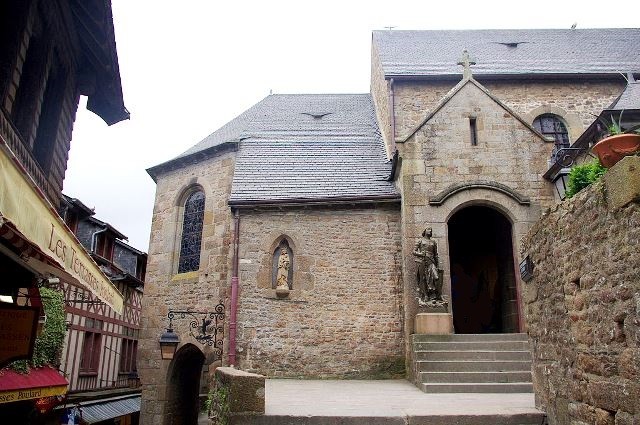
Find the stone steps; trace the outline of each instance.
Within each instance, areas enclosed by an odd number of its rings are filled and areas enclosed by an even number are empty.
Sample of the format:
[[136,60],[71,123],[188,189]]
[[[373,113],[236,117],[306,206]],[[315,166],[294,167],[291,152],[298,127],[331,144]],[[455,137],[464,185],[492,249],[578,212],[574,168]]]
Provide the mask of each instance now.
[[421,386],[422,391],[429,393],[512,393],[516,392],[518,393],[533,392],[533,387],[531,382],[517,382],[515,383],[422,383]]
[[421,378],[421,382],[436,383],[509,383],[528,382],[531,378],[531,372],[527,371],[507,371],[497,372],[420,372]]
[[419,360],[445,361],[458,360],[488,360],[486,361],[500,360],[531,361],[531,354],[527,351],[473,351],[469,350],[449,351],[440,350],[434,351],[428,350],[430,351],[416,351],[416,359]]
[[453,334],[451,335],[414,335],[412,340],[415,368],[418,374],[417,383],[421,390],[428,393],[521,393],[533,391],[531,373],[531,354],[526,334]]
[[468,341],[466,342],[437,341],[433,342],[414,342],[413,345],[417,350],[434,351],[440,351],[459,350],[463,351],[478,350],[491,350],[496,351],[500,350],[511,351],[529,351],[530,347],[528,341]]
[[413,338],[412,342],[482,342],[497,341],[501,342],[508,341],[516,341],[527,342],[528,338],[526,333],[504,333],[502,334],[456,334],[434,335],[416,334],[412,335]]

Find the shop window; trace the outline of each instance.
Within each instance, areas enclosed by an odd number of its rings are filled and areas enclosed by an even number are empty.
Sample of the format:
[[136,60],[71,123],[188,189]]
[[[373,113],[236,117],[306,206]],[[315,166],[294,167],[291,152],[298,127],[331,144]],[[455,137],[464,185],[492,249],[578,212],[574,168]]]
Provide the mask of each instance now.
[[182,273],[199,270],[200,262],[201,241],[202,237],[204,215],[205,197],[203,191],[195,191],[188,196],[185,202],[184,207],[179,260],[178,269],[178,273]]

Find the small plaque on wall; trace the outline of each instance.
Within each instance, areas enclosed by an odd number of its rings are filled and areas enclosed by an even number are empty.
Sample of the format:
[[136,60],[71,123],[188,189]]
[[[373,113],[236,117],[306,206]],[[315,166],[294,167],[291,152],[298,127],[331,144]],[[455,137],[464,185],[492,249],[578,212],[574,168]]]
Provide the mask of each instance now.
[[533,264],[529,256],[526,256],[520,263],[519,267],[520,271],[521,278],[526,282],[530,281],[533,277]]

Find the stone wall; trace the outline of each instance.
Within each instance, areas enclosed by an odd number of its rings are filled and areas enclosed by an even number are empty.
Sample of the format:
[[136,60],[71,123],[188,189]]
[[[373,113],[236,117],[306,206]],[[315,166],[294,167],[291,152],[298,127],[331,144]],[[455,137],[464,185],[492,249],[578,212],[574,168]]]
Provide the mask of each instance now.
[[[138,354],[138,369],[143,387],[142,423],[149,424],[161,423],[167,394],[169,360],[161,360],[158,339],[168,325],[167,314],[170,309],[181,310],[211,311],[222,300],[228,308],[230,272],[230,250],[233,232],[232,215],[226,203],[230,192],[235,156],[235,152],[228,152],[179,170],[169,172],[158,177],[152,225],[141,321],[141,331]],[[177,267],[180,245],[181,222],[184,200],[189,189],[200,186],[205,192],[205,211],[203,227],[200,267],[199,271],[177,274]],[[174,330],[180,338],[180,348],[189,342],[202,349],[206,366],[214,362],[214,352],[210,347],[199,344],[188,334],[189,319],[174,320]]]
[[[547,411],[551,424],[604,424],[627,425],[640,423],[640,266],[640,204],[636,201],[613,211],[607,197],[614,189],[600,182],[584,190],[573,198],[555,206],[532,228],[524,242],[524,252],[529,255],[535,267],[533,279],[524,285],[525,314],[529,323],[529,332],[533,345],[533,370],[537,405]],[[617,184],[628,185],[630,179],[620,179]]]
[[[546,80],[536,81],[531,80],[515,81],[480,81],[494,95],[530,123],[540,114],[551,113],[561,116],[567,124],[571,141],[575,141],[582,132],[594,119],[593,114],[598,114],[612,102],[621,93],[626,85],[621,78],[618,82],[609,80],[576,82]],[[395,81],[395,94],[396,133],[399,138],[406,137],[426,116],[455,85],[458,81],[419,82],[415,81]]]
[[[463,208],[473,205],[489,206],[503,214],[512,224],[514,258],[518,261],[517,241],[525,235],[530,226],[538,219],[543,208],[553,203],[552,186],[542,178],[552,146],[533,133],[528,127],[473,83],[469,82],[450,98],[446,104],[405,143],[399,144],[402,163],[399,182],[404,202],[402,213],[404,276],[416,276],[412,252],[416,241],[426,225],[433,227],[433,237],[438,242],[441,266],[444,270],[444,292],[451,300],[451,289],[447,223],[453,214]],[[452,185],[474,182],[493,182],[504,186],[528,199],[528,203],[521,203],[506,193],[491,187],[470,186],[453,194],[439,205],[429,204],[430,200]],[[416,295],[413,279],[406,279],[405,302],[406,338],[413,332],[413,319],[417,310]],[[470,139],[469,117],[476,117],[478,145],[473,146]]]
[[[398,206],[287,209],[282,211],[242,211],[240,217],[240,288],[238,312],[238,368],[273,377],[281,376],[375,378],[403,374],[405,368],[402,310],[402,287],[400,269],[400,215]],[[293,251],[293,275],[292,290],[287,298],[277,299],[272,280],[273,253],[283,236]]]
[[391,114],[389,96],[389,83],[385,79],[380,59],[375,44],[372,43],[371,58],[371,78],[370,89],[376,113],[377,121],[385,143],[385,146],[388,157],[390,158],[395,150],[395,144],[393,138],[391,126]]

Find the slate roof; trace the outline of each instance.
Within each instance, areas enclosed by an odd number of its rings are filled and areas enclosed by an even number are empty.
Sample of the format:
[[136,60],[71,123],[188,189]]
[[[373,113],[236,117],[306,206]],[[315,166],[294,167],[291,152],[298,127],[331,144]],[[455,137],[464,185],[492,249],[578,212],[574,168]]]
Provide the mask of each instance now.
[[608,74],[622,72],[640,72],[640,29],[573,29],[495,30],[373,31],[373,42],[379,54],[385,76],[462,76],[462,67],[457,64],[466,48],[477,64],[471,67],[475,76],[488,75],[504,75],[508,76],[538,74],[542,75],[571,74]]
[[400,197],[393,184],[386,180],[391,171],[391,163],[387,160],[383,143],[376,120],[372,100],[370,94],[321,94],[317,95],[271,95],[221,129],[204,140],[187,152],[208,147],[212,143],[217,143],[234,134],[241,139],[237,156],[229,204],[234,205],[262,203],[335,201],[346,200],[394,200]]
[[618,99],[607,109],[611,110],[640,110],[640,82],[630,82],[625,89]]

